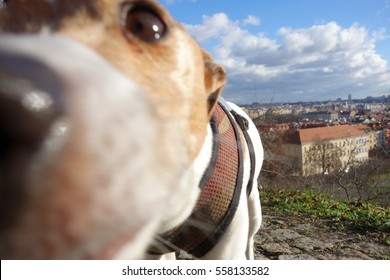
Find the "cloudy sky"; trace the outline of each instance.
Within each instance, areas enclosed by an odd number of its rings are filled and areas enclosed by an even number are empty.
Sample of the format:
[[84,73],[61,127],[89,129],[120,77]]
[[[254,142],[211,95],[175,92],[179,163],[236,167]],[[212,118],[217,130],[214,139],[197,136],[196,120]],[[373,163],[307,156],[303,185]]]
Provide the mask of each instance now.
[[224,66],[228,73],[228,83],[224,91],[224,97],[229,100],[241,104],[256,102],[260,103],[298,101],[315,101],[341,98],[346,99],[349,93],[355,98],[390,94],[390,0],[329,0],[325,1],[309,0],[275,0],[271,1],[249,0],[159,0],[178,21],[182,23],[198,42],[210,52],[216,61]]

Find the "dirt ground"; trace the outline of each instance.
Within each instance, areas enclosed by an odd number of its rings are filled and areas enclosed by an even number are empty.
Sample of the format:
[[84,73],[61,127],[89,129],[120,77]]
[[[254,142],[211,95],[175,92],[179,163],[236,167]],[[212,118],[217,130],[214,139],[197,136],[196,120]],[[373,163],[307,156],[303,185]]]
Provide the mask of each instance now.
[[287,259],[302,260],[316,259],[335,260],[344,260],[348,259],[357,260],[383,259],[390,260],[390,246],[383,241],[390,240],[390,232],[370,233],[366,233],[342,230],[337,229],[336,221],[324,218],[313,217],[308,214],[275,211],[267,207],[263,207],[263,224],[255,239],[256,259],[278,259],[283,260]]

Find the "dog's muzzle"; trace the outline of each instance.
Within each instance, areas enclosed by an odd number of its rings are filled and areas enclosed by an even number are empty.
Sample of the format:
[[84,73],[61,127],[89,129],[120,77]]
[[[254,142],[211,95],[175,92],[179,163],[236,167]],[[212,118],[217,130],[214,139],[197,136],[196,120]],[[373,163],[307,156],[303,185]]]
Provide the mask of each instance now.
[[159,147],[159,125],[155,110],[140,87],[93,50],[73,40],[59,36],[32,35],[18,36],[5,35],[0,37],[0,258],[70,258],[113,258],[124,244],[131,243],[126,258],[139,258],[158,224],[163,205],[164,197],[169,192],[165,189],[172,184],[173,177],[166,176],[166,169],[162,163],[166,157],[165,151]]

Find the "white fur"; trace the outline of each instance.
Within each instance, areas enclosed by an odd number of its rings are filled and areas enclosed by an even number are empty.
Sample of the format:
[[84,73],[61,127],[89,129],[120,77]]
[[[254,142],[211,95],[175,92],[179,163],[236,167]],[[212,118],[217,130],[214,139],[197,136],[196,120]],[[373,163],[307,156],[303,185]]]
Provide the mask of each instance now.
[[170,215],[165,216],[162,221],[159,233],[162,233],[171,229],[180,224],[191,214],[192,210],[195,205],[200,192],[199,183],[207,167],[211,157],[213,143],[212,145],[213,137],[211,127],[207,126],[207,134],[202,148],[199,154],[190,168],[185,171],[180,181],[178,188],[185,189],[185,199],[181,192],[179,196],[175,193],[171,194],[175,197],[171,201],[171,203],[167,205],[167,211]]

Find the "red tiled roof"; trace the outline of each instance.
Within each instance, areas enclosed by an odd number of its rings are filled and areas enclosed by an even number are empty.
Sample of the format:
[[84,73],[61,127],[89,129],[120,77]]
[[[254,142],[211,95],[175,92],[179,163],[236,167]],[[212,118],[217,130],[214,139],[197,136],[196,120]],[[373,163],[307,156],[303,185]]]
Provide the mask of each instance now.
[[352,137],[357,137],[367,135],[363,132],[349,125],[343,125],[341,126],[333,126],[316,128],[306,129],[299,130],[292,134],[287,136],[286,142],[297,144],[301,144],[305,143],[314,142],[333,140]]
[[353,127],[355,128],[362,131],[369,129],[371,128],[367,125],[365,124],[359,124],[361,125],[357,125]]

